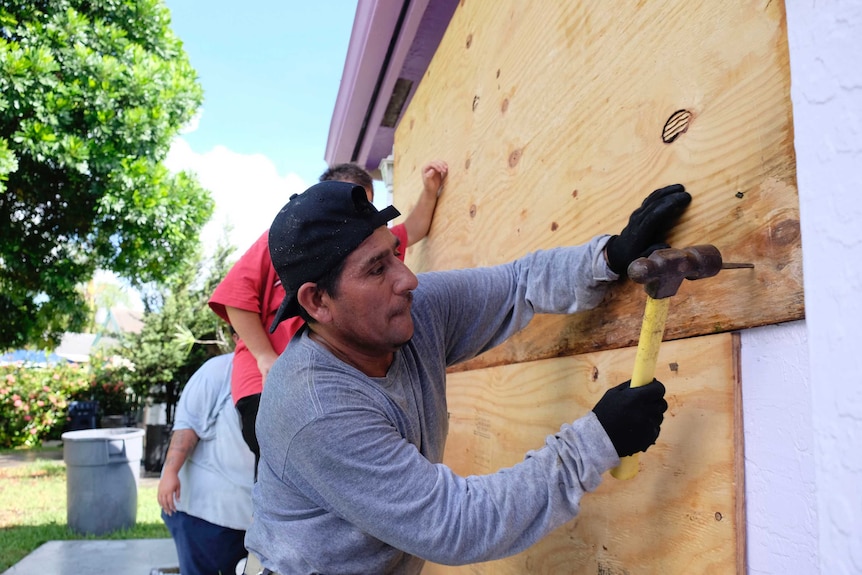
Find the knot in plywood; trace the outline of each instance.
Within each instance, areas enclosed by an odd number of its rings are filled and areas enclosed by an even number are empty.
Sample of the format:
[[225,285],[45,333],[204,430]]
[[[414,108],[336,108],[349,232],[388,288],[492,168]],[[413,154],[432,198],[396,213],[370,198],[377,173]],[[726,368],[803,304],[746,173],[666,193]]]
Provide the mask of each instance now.
[[669,117],[664,126],[662,134],[662,142],[669,144],[676,140],[679,136],[687,131],[693,115],[689,110],[681,109],[675,112]]

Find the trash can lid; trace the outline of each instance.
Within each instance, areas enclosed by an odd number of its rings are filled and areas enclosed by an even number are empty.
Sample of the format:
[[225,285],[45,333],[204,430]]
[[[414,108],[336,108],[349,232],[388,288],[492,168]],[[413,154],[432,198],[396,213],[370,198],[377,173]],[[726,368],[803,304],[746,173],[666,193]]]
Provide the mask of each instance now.
[[101,441],[115,439],[132,439],[138,437],[143,437],[145,430],[132,427],[123,427],[121,428],[102,428],[81,430],[64,432],[61,436],[63,441]]

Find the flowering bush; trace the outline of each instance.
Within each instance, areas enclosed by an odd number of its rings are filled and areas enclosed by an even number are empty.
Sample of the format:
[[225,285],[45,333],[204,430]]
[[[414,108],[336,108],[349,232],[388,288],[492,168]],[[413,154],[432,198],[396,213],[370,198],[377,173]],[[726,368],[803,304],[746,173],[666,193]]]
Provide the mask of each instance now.
[[134,410],[137,400],[131,393],[131,388],[126,381],[135,368],[131,363],[117,356],[107,357],[96,355],[91,360],[90,365],[60,364],[47,367],[33,367],[18,363],[0,367],[0,448],[40,445],[44,439],[59,439],[68,418],[69,401],[99,401],[99,415],[125,415]]
[[89,382],[86,387],[74,393],[70,396],[72,400],[99,401],[99,415],[125,415],[134,409],[134,402],[131,389],[126,382],[129,373],[134,372],[134,366],[129,362],[118,356],[105,357],[97,353],[91,360],[90,365]]
[[66,420],[68,400],[89,385],[90,373],[87,367],[74,364],[60,365],[48,367],[26,367],[22,364],[0,366],[0,447],[37,446],[45,439],[59,438]]

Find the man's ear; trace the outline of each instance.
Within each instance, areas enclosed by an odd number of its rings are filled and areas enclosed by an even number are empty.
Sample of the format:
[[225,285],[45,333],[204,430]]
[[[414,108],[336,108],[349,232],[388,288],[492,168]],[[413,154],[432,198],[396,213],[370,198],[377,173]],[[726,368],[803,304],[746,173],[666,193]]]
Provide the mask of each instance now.
[[306,282],[300,286],[297,292],[297,301],[301,307],[305,309],[309,316],[320,323],[328,323],[331,318],[331,315],[322,291],[318,287],[316,283]]

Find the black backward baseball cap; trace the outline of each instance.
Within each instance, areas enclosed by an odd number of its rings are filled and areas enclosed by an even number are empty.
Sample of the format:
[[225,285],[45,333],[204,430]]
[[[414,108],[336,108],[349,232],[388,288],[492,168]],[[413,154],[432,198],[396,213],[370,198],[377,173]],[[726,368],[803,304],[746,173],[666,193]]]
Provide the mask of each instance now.
[[365,189],[355,184],[337,181],[325,181],[313,185],[301,194],[294,194],[276,216],[269,230],[268,243],[271,260],[286,292],[285,297],[277,312],[269,331],[274,332],[279,322],[299,314],[297,291],[305,282],[315,282],[337,266],[368,237],[379,227],[401,214],[393,205],[379,211],[368,201]]

